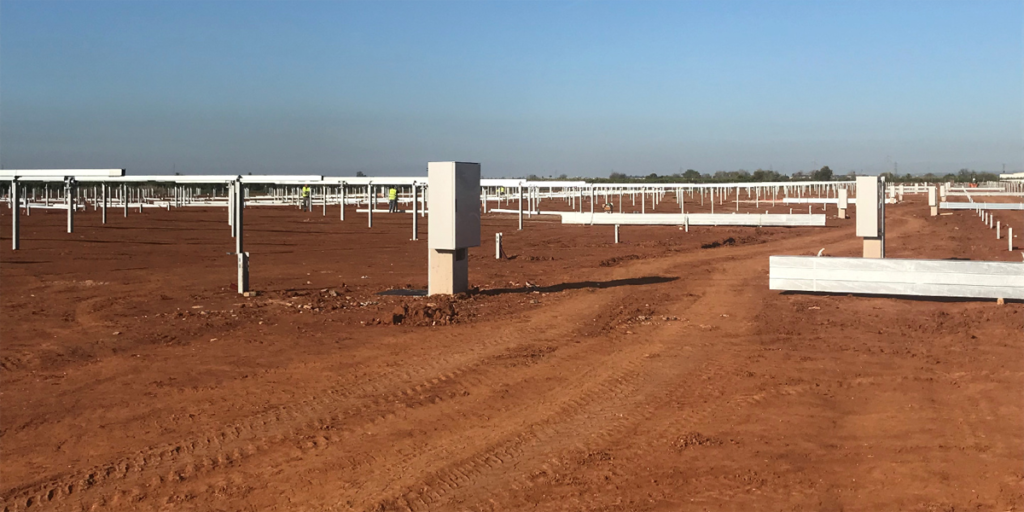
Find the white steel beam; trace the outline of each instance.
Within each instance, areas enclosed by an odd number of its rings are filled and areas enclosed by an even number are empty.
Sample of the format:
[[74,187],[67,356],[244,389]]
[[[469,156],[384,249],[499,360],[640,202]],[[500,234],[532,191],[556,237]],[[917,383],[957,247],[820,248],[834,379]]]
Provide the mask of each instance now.
[[1024,210],[1024,203],[981,203],[959,202],[940,202],[940,208],[944,209],[993,210]]
[[608,225],[665,225],[682,226],[686,225],[699,226],[808,226],[817,227],[826,225],[826,216],[821,214],[663,214],[605,213],[550,212],[550,214],[561,216],[563,224]]
[[944,260],[840,258],[804,256],[770,256],[769,288],[773,290],[912,296],[1024,299],[1024,263]]
[[59,177],[62,179],[66,177],[83,178],[81,177],[111,177],[124,176],[126,169],[50,169],[14,170],[6,169],[0,171],[0,177],[12,178],[13,177],[24,178],[45,177]]

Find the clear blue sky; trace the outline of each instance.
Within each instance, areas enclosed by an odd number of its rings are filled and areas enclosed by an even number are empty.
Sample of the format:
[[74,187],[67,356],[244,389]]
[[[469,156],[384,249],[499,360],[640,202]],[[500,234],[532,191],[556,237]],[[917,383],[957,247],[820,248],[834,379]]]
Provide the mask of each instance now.
[[151,2],[0,2],[0,165],[6,168],[126,167],[130,173],[288,173],[396,175],[423,174],[427,160],[481,161],[485,176],[642,174],[768,168],[789,173],[827,165],[838,171],[883,172],[897,163],[899,172],[1024,169],[1024,1],[717,1],[663,2],[322,2],[279,1]]

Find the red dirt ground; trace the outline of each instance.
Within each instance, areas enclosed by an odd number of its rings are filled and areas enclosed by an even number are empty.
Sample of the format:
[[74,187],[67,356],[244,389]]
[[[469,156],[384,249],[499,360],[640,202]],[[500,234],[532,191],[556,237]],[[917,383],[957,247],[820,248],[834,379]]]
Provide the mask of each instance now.
[[[659,510],[1020,510],[1024,505],[1024,304],[987,301],[952,301],[778,293],[767,288],[769,254],[858,255],[853,221],[830,218],[828,228],[722,228],[622,227],[623,245],[612,244],[612,227],[561,226],[550,217],[533,217],[519,233],[514,215],[487,214],[483,221],[483,246],[470,251],[473,293],[449,299],[377,296],[382,289],[426,287],[426,243],[410,241],[410,216],[377,214],[372,230],[352,208],[342,223],[334,206],[325,217],[282,207],[247,209],[246,229],[255,299],[234,294],[233,244],[223,210],[193,208],[112,214],[106,227],[93,210],[78,214],[75,234],[64,233],[64,212],[36,210],[23,219],[22,251],[9,251],[10,211],[0,209],[0,338],[0,448],[3,510]],[[888,256],[1022,261],[970,211],[929,218],[923,196],[888,207]],[[509,260],[495,260],[491,239],[503,231]],[[996,216],[1023,235],[1020,211]],[[666,201],[657,211],[678,211]]]

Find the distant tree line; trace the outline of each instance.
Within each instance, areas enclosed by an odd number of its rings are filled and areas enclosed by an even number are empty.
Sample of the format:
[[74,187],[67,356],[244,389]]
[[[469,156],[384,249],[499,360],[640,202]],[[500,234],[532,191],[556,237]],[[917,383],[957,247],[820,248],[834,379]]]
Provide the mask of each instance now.
[[599,178],[592,181],[610,183],[728,183],[761,182],[823,181],[830,181],[834,179],[834,173],[827,165],[819,169],[806,174],[802,171],[789,175],[772,170],[758,169],[752,172],[746,170],[728,171],[718,171],[713,174],[701,173],[690,168],[684,172],[667,175],[660,175],[653,173],[646,176],[632,176],[614,172],[607,178]]
[[948,173],[944,175],[937,175],[933,173],[929,173],[922,175],[916,175],[906,174],[901,176],[893,173],[882,173],[887,182],[905,183],[906,182],[937,182],[978,183],[999,181],[999,174],[990,172],[979,172],[965,168],[960,169],[958,173]]
[[[560,180],[584,180],[595,183],[719,183],[827,181],[850,181],[856,178],[856,171],[851,171],[843,175],[836,175],[827,165],[810,172],[799,171],[789,175],[770,170],[758,169],[752,172],[746,170],[728,171],[718,171],[713,174],[701,173],[692,169],[677,173],[664,175],[654,173],[644,176],[613,172],[606,178],[592,178],[568,177],[565,173],[555,177],[544,177],[532,174],[525,178],[531,181]],[[955,182],[962,183],[998,181],[998,174],[989,172],[979,172],[968,169],[962,169],[957,173],[948,173],[944,175],[929,173],[921,175],[886,173],[882,173],[887,182]]]

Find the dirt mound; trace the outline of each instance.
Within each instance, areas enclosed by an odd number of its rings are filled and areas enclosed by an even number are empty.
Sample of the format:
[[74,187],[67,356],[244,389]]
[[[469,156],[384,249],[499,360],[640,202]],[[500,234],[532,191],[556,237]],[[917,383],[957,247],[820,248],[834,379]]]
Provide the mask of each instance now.
[[716,446],[723,444],[720,439],[703,435],[699,432],[688,432],[675,441],[675,447],[680,450],[683,450],[695,447]]
[[708,243],[702,244],[700,248],[705,249],[715,248],[723,246],[731,246],[736,244],[736,240],[732,237],[730,237],[720,241],[715,241]]
[[603,260],[599,264],[599,266],[604,267],[611,267],[627,261],[639,260],[641,257],[635,254],[631,254],[629,255],[619,256]]
[[535,256],[532,255],[528,256],[520,256],[517,258],[527,261],[554,261],[556,257],[550,256]]
[[401,304],[394,308],[388,321],[384,322],[394,325],[429,326],[454,324],[458,322],[458,313],[454,299],[444,298],[429,302],[422,301],[409,304]]

